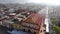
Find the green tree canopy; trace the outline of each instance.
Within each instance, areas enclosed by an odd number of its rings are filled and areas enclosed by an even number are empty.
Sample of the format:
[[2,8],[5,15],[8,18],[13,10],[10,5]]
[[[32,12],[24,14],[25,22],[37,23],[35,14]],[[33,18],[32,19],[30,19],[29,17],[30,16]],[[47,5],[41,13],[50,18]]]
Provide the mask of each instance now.
[[60,34],[60,27],[58,26],[54,26],[54,30],[56,34]]

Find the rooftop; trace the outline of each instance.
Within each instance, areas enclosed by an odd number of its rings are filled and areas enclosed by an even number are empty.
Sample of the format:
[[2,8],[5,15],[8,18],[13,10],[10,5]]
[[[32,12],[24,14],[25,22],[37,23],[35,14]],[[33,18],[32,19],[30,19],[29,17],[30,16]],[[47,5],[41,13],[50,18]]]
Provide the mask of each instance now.
[[42,23],[44,18],[43,17],[41,14],[36,13],[32,13],[29,17],[26,17],[28,18],[24,20],[25,22],[34,23],[40,25],[40,23]]

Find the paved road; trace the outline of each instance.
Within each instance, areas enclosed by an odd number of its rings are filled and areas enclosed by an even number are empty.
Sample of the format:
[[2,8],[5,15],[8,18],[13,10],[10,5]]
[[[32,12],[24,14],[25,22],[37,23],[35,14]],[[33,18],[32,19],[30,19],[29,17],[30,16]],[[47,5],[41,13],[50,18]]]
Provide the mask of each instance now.
[[49,20],[49,34],[54,34],[53,25],[51,21],[50,22],[50,17]]

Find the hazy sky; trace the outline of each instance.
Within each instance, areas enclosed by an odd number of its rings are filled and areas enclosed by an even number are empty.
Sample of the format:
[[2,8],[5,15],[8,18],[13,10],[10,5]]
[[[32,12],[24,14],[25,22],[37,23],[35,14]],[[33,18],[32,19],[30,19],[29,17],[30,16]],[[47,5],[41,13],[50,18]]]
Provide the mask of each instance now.
[[0,3],[24,3],[28,1],[29,0],[0,0]]
[[60,5],[60,0],[0,0],[0,3],[27,3],[25,2],[34,3],[40,3],[38,4],[42,3],[50,5]]

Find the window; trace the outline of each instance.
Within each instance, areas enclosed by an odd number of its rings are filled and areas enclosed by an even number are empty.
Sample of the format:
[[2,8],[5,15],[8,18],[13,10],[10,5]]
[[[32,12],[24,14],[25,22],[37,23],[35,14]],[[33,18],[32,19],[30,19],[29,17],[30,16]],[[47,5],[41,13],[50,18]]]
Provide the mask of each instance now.
[[42,31],[43,30],[39,31],[42,32]]
[[46,31],[45,29],[44,32]]
[[19,28],[21,27],[20,25]]
[[39,26],[35,25],[35,28],[38,29],[38,27]]
[[22,30],[25,31],[25,29]]
[[18,26],[14,25],[15,28],[18,28],[16,27]]
[[31,32],[29,29],[28,32]]

